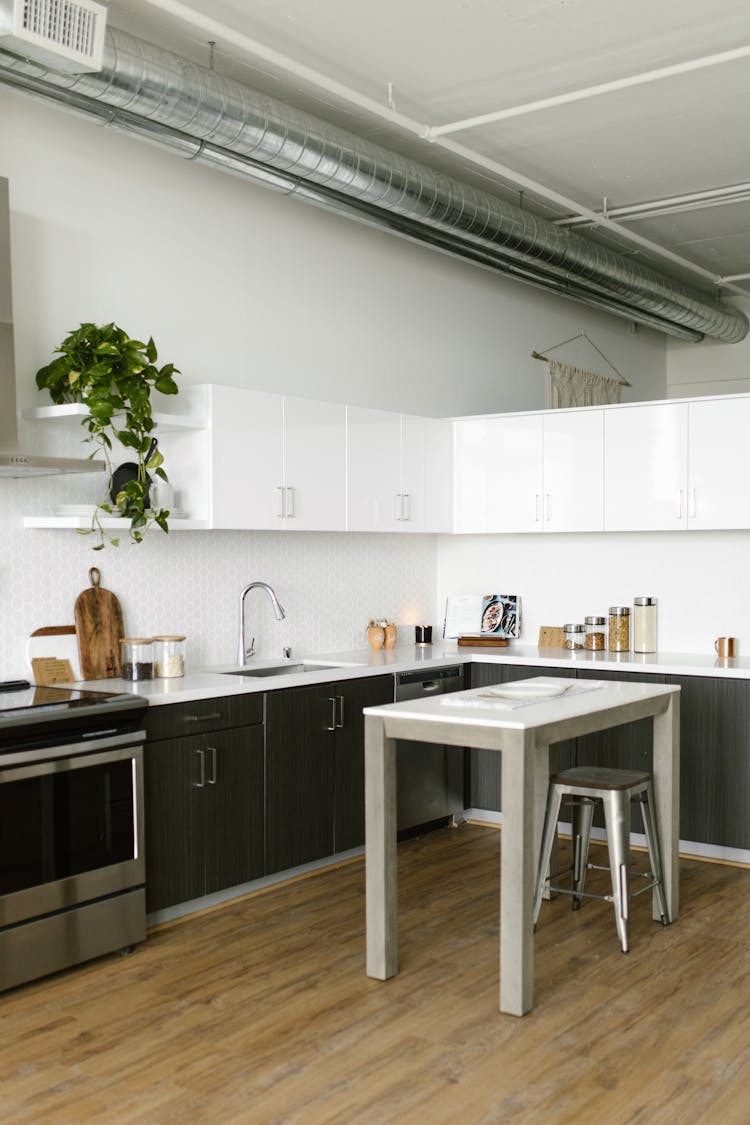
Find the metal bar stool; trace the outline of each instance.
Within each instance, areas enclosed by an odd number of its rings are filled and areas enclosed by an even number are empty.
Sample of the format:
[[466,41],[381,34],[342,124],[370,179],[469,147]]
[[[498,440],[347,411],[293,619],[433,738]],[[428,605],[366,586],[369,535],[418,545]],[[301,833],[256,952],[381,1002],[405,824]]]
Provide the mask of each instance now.
[[[540,859],[535,891],[533,917],[535,926],[538,919],[563,799],[571,798],[572,815],[573,862],[568,871],[572,873],[572,889],[561,887],[550,881],[567,872],[559,872],[548,880],[551,891],[572,894],[572,909],[580,908],[582,896],[613,901],[618,935],[623,953],[628,951],[630,801],[640,801],[651,871],[643,876],[651,881],[632,896],[655,888],[662,921],[665,926],[669,921],[662,883],[662,870],[655,822],[652,777],[650,773],[595,767],[574,767],[550,776]],[[603,803],[612,887],[611,896],[584,892],[586,874],[588,867],[588,854],[594,807],[597,800]]]

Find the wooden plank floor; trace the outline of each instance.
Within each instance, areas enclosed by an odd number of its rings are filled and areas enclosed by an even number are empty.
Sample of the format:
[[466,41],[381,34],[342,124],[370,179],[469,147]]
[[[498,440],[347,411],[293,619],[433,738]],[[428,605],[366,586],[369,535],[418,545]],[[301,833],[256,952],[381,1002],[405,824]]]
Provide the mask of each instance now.
[[536,939],[536,1009],[522,1020],[499,1014],[497,874],[501,832],[469,824],[400,846],[400,974],[386,984],[367,979],[364,972],[364,873],[361,859],[160,928],[129,957],[115,955],[0,996],[0,1119],[3,1123],[144,1122],[277,1123],[552,1122],[744,1123],[750,1121],[750,870],[690,860],[681,861],[683,915],[669,929],[650,922],[649,894],[632,904],[630,954],[620,954],[609,903],[590,902],[573,914],[566,896],[544,905]]

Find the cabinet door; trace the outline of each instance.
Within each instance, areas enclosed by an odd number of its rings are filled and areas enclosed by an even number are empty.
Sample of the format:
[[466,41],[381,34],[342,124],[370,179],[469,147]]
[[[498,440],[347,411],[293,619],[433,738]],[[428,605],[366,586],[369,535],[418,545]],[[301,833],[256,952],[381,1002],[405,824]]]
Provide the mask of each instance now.
[[[501,811],[501,753],[489,750],[470,749],[470,766],[469,796],[471,807],[484,810]],[[575,676],[574,669],[487,663],[471,664],[471,688],[488,686],[516,681],[542,675],[571,678]],[[575,744],[573,739],[555,744],[551,756],[551,768],[556,769],[568,768],[574,764]]]
[[238,529],[273,529],[282,526],[281,493],[283,482],[283,411],[282,396],[223,386],[212,386],[211,391],[211,448],[209,457],[211,477],[211,526],[215,528]]
[[546,532],[599,531],[603,529],[603,410],[592,409],[584,411],[551,413],[545,415],[543,420],[544,474],[543,525]]
[[339,704],[338,717],[342,724],[335,732],[334,809],[334,849],[337,853],[364,844],[364,723],[363,708],[394,702],[394,683],[392,675],[384,675],[364,679],[348,681],[336,685],[335,692],[343,702]]
[[205,741],[201,735],[193,738],[171,739],[146,745],[144,757],[146,888],[146,906],[149,913],[177,904],[203,896],[204,881],[202,827],[198,798],[202,795],[196,787],[200,780],[198,751]]
[[750,458],[746,447],[750,430],[750,397],[738,396],[734,398],[690,403],[688,408],[689,430],[688,525],[690,529],[750,529]]
[[204,737],[205,769],[205,787],[199,791],[199,806],[203,823],[204,894],[208,894],[262,877],[264,871],[263,727],[259,725],[211,734]]
[[333,854],[334,745],[331,728],[332,705],[329,700],[335,697],[335,686],[325,684],[266,693],[266,869],[268,874],[297,866]]
[[284,396],[284,527],[291,530],[344,530],[346,526],[346,406],[338,404]]
[[396,531],[402,528],[401,505],[401,414],[383,411],[347,406],[347,459],[348,505],[347,528],[353,531]]
[[680,677],[664,676],[665,683],[680,685],[680,756],[680,840],[725,847],[750,849],[750,684],[747,680],[713,678],[694,676]]
[[451,427],[448,421],[404,415],[402,419],[402,471],[401,494],[403,498],[401,528],[405,531],[428,532],[449,532],[451,527],[450,514],[451,480]]
[[539,531],[543,530],[542,511],[543,479],[542,439],[542,417],[537,414],[464,420],[454,423],[454,455],[453,526],[455,532],[469,533]]
[[687,405],[679,403],[660,404],[611,409],[604,411],[604,527],[606,531],[627,530],[672,530],[686,527],[687,514]]

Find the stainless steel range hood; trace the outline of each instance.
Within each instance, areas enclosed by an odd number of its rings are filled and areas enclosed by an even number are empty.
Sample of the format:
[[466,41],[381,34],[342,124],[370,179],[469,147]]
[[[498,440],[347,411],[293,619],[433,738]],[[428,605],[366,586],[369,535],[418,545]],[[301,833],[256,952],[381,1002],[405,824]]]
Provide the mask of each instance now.
[[8,180],[0,177],[0,477],[18,477],[75,473],[87,473],[103,471],[106,464],[102,461],[42,456],[18,449],[14,338],[12,308],[9,205]]

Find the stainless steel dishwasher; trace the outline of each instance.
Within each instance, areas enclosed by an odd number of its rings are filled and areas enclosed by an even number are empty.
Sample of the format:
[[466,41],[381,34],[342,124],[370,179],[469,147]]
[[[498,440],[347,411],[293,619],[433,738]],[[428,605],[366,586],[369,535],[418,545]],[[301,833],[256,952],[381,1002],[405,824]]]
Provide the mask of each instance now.
[[[398,741],[397,750],[398,830],[400,836],[412,835],[425,826],[438,827],[462,818],[464,809],[464,753],[462,749],[443,745]],[[461,665],[399,673],[395,677],[395,702],[417,699],[460,690],[464,688],[464,673]]]

